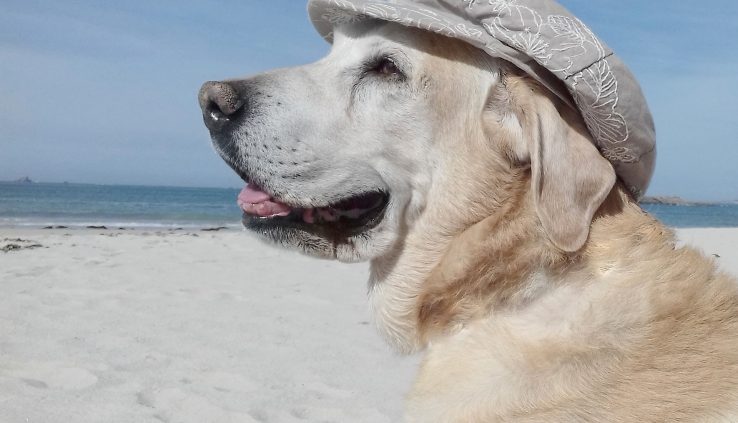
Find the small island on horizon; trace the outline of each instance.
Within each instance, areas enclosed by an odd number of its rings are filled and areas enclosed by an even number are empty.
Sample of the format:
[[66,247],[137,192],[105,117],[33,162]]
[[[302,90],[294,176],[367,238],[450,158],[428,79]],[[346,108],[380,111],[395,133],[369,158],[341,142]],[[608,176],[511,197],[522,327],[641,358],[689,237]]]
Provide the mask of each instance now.
[[15,180],[9,181],[6,182],[24,184],[30,184],[37,183],[28,176],[24,176]]
[[686,200],[678,196],[644,196],[639,202],[640,204],[657,205],[684,206],[707,206],[723,204],[729,204],[729,201],[721,202],[695,201]]

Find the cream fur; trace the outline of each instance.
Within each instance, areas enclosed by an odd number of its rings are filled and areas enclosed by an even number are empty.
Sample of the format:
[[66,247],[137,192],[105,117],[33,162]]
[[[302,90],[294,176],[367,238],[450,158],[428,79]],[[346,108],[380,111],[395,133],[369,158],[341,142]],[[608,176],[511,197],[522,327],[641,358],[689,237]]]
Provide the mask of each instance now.
[[[587,245],[575,256],[562,257],[561,262],[543,263],[532,255],[529,267],[537,270],[520,281],[515,294],[489,302],[488,297],[476,303],[486,309],[483,315],[461,323],[461,328],[431,338],[423,365],[409,399],[408,420],[414,422],[479,422],[512,421],[527,422],[736,421],[738,414],[738,302],[735,281],[717,271],[713,262],[689,247],[676,249],[672,233],[642,211],[619,190],[612,195],[616,210],[595,218]],[[484,227],[484,221],[467,231],[480,231],[487,235],[476,244],[464,243],[477,262],[467,267],[464,274],[476,274],[475,281],[504,264],[489,264],[487,252],[496,250],[495,232]],[[489,296],[495,296],[495,288],[491,286]]]

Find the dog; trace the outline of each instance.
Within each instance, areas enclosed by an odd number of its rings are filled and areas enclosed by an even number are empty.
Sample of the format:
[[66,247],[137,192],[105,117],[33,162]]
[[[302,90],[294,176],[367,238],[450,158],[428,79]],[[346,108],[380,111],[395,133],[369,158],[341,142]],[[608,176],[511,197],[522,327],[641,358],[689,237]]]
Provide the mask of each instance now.
[[461,41],[392,23],[364,21],[338,25],[330,54],[313,64],[269,72],[245,79],[205,83],[198,98],[217,153],[249,184],[239,196],[244,226],[270,243],[322,258],[370,262],[369,296],[375,322],[385,339],[402,353],[425,352],[424,359],[406,403],[407,422],[531,422],[738,421],[738,284],[703,255],[690,247],[677,247],[673,232],[642,210],[593,143],[581,116],[520,70]]

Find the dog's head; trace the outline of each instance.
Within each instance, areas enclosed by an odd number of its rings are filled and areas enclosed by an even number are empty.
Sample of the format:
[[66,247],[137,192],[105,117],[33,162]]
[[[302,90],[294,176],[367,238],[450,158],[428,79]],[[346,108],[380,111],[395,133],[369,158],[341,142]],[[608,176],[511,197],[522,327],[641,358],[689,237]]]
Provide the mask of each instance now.
[[370,20],[336,27],[331,53],[320,61],[306,66],[277,70],[246,79],[206,83],[200,91],[200,103],[217,152],[248,184],[239,197],[245,226],[277,244],[298,249],[312,255],[348,261],[366,260],[382,256],[401,246],[408,236],[422,232],[452,235],[521,196],[529,197],[552,244],[566,251],[576,251],[586,240],[591,217],[612,187],[615,177],[611,165],[599,155],[578,115],[507,64],[464,43],[416,29]]

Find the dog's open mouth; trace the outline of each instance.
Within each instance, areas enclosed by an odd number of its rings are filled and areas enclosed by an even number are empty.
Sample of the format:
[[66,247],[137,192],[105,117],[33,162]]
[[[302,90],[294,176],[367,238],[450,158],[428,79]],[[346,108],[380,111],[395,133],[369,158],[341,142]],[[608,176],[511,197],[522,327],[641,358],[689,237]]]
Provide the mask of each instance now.
[[238,197],[238,204],[244,212],[243,223],[248,228],[256,230],[265,230],[283,228],[290,228],[299,229],[331,239],[336,242],[351,236],[357,235],[370,229],[380,222],[385,209],[389,201],[389,197],[386,193],[379,191],[369,192],[350,196],[323,207],[293,207],[283,203],[273,197],[254,184],[248,184],[241,192]]

